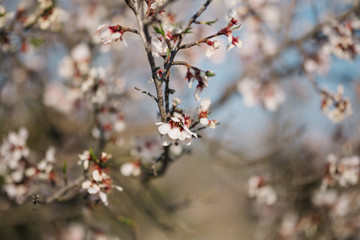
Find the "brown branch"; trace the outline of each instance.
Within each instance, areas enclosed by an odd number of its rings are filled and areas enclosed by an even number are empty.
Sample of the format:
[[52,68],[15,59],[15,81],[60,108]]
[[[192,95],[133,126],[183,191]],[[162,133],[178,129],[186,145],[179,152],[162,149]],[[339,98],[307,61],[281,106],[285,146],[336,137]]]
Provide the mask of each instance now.
[[152,56],[151,41],[151,37],[148,30],[148,26],[144,25],[142,16],[140,16],[141,11],[140,10],[142,7],[142,2],[139,0],[137,0],[136,12],[135,13],[136,17],[139,27],[139,32],[144,45],[147,56],[150,66],[156,90],[157,96],[157,103],[161,118],[162,121],[165,122],[167,117],[164,106],[164,99],[162,89],[162,83],[158,78],[156,71],[155,61],[153,55]]
[[191,43],[184,44],[179,47],[179,49],[185,49],[190,48],[196,45],[198,45],[202,43],[204,43],[213,38],[221,35],[225,35],[224,34],[219,32],[217,33],[204,38]]
[[135,87],[135,91],[136,90],[151,97],[155,102],[158,102],[158,99],[149,92],[142,90],[137,87]]
[[80,184],[81,182],[85,180],[85,176],[83,175],[80,176],[71,182],[67,184],[67,185],[55,192],[51,195],[46,198],[45,201],[46,204],[49,204],[56,200],[57,200],[62,197],[65,193],[73,188],[74,188]]

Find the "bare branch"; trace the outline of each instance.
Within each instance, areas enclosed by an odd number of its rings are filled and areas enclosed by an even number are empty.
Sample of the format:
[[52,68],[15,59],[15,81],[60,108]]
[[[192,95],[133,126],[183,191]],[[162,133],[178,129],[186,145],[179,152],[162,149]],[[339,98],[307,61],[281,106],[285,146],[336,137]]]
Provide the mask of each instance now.
[[158,99],[149,92],[142,90],[137,87],[135,87],[136,90],[151,97],[155,102],[158,102]]
[[55,192],[53,194],[46,198],[45,203],[47,204],[51,203],[56,200],[57,200],[62,197],[65,193],[73,188],[74,188],[79,185],[83,180],[84,182],[85,177],[86,176],[82,175],[80,176],[71,182],[67,184],[67,185]]

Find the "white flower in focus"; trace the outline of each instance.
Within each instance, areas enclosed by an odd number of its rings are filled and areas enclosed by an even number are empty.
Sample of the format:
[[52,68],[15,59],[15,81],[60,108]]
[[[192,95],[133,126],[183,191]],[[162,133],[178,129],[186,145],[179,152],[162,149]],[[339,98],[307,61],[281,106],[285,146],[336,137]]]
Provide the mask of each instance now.
[[190,131],[188,127],[189,124],[184,117],[180,116],[178,117],[172,117],[169,121],[168,123],[158,122],[155,124],[159,126],[158,131],[163,135],[162,140],[163,147],[164,146],[168,146],[168,145],[176,143],[178,140],[183,141],[188,145],[192,144],[191,143],[192,137],[197,137],[196,133]]
[[243,43],[240,39],[240,37],[233,37],[232,34],[229,34],[228,37],[228,43],[227,50],[230,50],[236,46],[236,47],[241,48],[243,44]]
[[154,37],[151,40],[152,49],[152,53],[154,57],[162,57],[166,56],[166,55],[168,51],[168,47],[166,42],[163,38],[159,39]]
[[112,185],[112,182],[109,176],[102,171],[100,171],[96,169],[92,172],[91,176],[91,180],[87,180],[82,183],[82,189],[83,189],[87,190],[88,194],[93,195],[95,195],[100,198],[100,199],[104,204],[106,206],[108,205],[107,192],[112,188],[114,188],[118,190],[118,191],[122,191],[123,189],[122,187],[114,185]]
[[103,44],[109,44],[116,41],[121,40],[122,40],[123,31],[121,26],[119,25],[114,26],[106,25],[100,25],[97,29],[97,33],[99,36]]
[[204,98],[201,102],[200,107],[199,105],[198,113],[200,124],[202,124],[204,126],[208,126],[209,124],[209,122],[208,118],[209,110],[211,104],[211,100],[207,98]]
[[122,175],[127,177],[131,176],[136,177],[140,176],[141,172],[140,163],[139,161],[133,161],[135,162],[130,162],[124,163],[121,167],[120,171]]

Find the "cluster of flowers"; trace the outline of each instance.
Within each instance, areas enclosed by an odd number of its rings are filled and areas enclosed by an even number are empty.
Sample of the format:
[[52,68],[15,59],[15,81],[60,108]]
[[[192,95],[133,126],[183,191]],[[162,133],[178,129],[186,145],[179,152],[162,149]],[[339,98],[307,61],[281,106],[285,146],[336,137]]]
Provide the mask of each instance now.
[[85,180],[82,184],[82,189],[86,190],[88,194],[96,200],[100,199],[104,204],[104,205],[108,205],[107,193],[113,188],[117,189],[118,191],[122,191],[123,189],[121,186],[113,185],[110,176],[105,173],[108,172],[108,168],[106,165],[108,161],[112,156],[104,152],[103,151],[98,159],[95,155],[90,149],[90,151],[86,150],[81,154],[79,155],[79,159],[78,164],[83,166],[85,171],[90,173],[89,179]]
[[224,35],[228,37],[228,43],[227,50],[229,50],[235,47],[241,48],[243,43],[242,42],[240,39],[240,37],[234,37],[233,34],[233,30],[234,30],[241,26],[240,25],[238,21],[234,17],[236,16],[231,16],[231,18],[227,26],[219,31],[219,33]]
[[[101,25],[97,28],[97,32],[103,44],[109,44],[113,42],[120,41],[118,40],[123,41],[123,34],[124,34],[126,29],[119,25],[113,25],[115,26],[107,25]],[[125,44],[126,46],[126,42],[124,42]]]
[[58,31],[61,27],[62,23],[69,17],[64,10],[55,6],[55,3],[51,0],[38,0],[37,6],[34,12],[27,15],[25,14],[26,10],[22,6],[18,9],[16,14],[19,19],[24,25],[26,28],[37,23],[41,30],[47,30],[49,29],[54,31]]
[[327,42],[330,46],[331,52],[336,56],[342,59],[350,60],[354,59],[356,55],[360,53],[360,44],[356,36],[355,32],[360,30],[360,21],[357,17],[353,17],[353,18],[343,23],[334,22],[332,25],[328,25],[324,27],[322,33],[327,37]]
[[[20,46],[21,51],[25,52],[27,48],[28,43],[35,45],[37,44],[36,41],[27,41],[26,35],[19,35],[19,29],[24,28],[29,28],[37,25],[42,30],[51,30],[56,31],[60,29],[63,23],[67,18],[66,12],[62,9],[55,7],[55,3],[50,0],[38,0],[36,9],[32,11],[30,9],[26,9],[26,4],[21,4],[15,12],[11,12],[7,11],[3,5],[0,5],[0,29],[2,30],[0,36],[0,49],[4,52],[12,51],[19,48],[15,45],[20,43],[21,47]],[[19,41],[14,41],[15,38]]]
[[197,82],[196,91],[195,89],[194,96],[196,101],[198,101],[201,99],[200,96],[201,91],[206,87],[208,87],[208,78],[216,75],[211,71],[204,71],[199,69],[195,67],[189,67],[188,66],[187,71],[185,78],[188,82],[189,86],[189,88],[191,88],[194,81],[196,80]]
[[344,90],[342,85],[338,86],[337,93],[333,94],[328,92],[324,90],[322,92],[322,96],[321,109],[333,123],[338,123],[342,121],[348,116],[352,114],[352,110],[350,101],[347,97],[343,97],[343,94]]
[[[87,44],[81,43],[72,50],[70,56],[65,56],[59,67],[59,73],[62,77],[71,80],[70,85],[67,91],[57,83],[49,84],[45,92],[44,99],[45,104],[55,108],[67,114],[71,112],[76,107],[85,105],[84,99],[89,99],[92,104],[96,104],[98,108],[96,117],[98,124],[92,131],[93,136],[96,138],[102,137],[108,140],[116,133],[122,132],[125,127],[124,117],[117,99],[123,95],[125,91],[125,82],[123,78],[118,77],[110,79],[107,78],[105,69],[101,67],[96,67],[90,68],[91,53]],[[114,141],[118,140],[114,137]]]
[[351,185],[355,185],[359,182],[360,159],[358,156],[354,155],[355,156],[344,157],[340,159],[333,154],[329,154],[327,160],[328,160],[328,164],[325,178],[324,179],[324,183],[327,187],[327,185],[332,185],[338,183],[341,187],[345,187]]
[[52,147],[47,150],[45,158],[37,164],[33,164],[29,159],[30,151],[26,144],[28,136],[28,132],[25,128],[21,128],[18,133],[14,132],[10,132],[7,138],[5,139],[0,147],[0,175],[4,178],[5,182],[3,186],[5,191],[10,198],[15,200],[17,203],[21,203],[25,201],[29,194],[30,184],[34,179],[48,181],[53,184],[55,184],[56,174],[54,170],[55,156],[55,149]]
[[333,54],[339,58],[347,60],[351,60],[355,58],[356,55],[360,53],[360,44],[356,36],[356,32],[360,30],[360,22],[358,18],[354,17],[342,23],[334,22],[330,25],[326,25],[321,32],[321,40],[317,41],[320,45],[315,47],[317,51],[307,56],[304,62],[304,68],[306,72],[311,73],[323,74],[327,73],[330,66],[331,58],[331,54]]
[[245,78],[240,81],[237,86],[238,91],[240,92],[243,97],[244,103],[248,107],[258,105],[260,102],[264,108],[269,111],[276,111],[280,104],[284,103],[285,99],[284,93],[279,86],[272,82],[261,82],[257,79],[253,78]]
[[304,233],[310,238],[314,238],[319,231],[318,226],[325,224],[323,215],[325,211],[331,221],[336,224],[329,226],[332,232],[332,236],[338,239],[346,239],[357,234],[359,227],[358,222],[360,217],[356,213],[360,207],[358,203],[360,199],[357,191],[340,191],[335,187],[347,187],[357,185],[359,181],[360,160],[359,156],[355,155],[339,158],[333,154],[329,154],[327,158],[328,163],[326,169],[325,175],[320,188],[313,193],[311,198],[312,204],[311,213],[298,215],[294,212],[290,212],[284,215],[279,231],[279,235],[285,239],[292,239]]
[[258,203],[260,203],[268,205],[272,205],[276,203],[277,199],[277,195],[275,191],[267,182],[264,177],[258,176],[252,176],[248,181],[248,195],[253,198],[255,198]]
[[304,69],[307,73],[312,74],[319,74],[323,75],[327,73],[330,67],[331,57],[330,58],[331,50],[330,45],[322,44],[315,53],[308,55],[304,61]]
[[59,66],[58,72],[60,76],[66,79],[71,79],[74,84],[81,84],[83,78],[85,78],[88,73],[90,68],[91,54],[89,47],[86,43],[80,43],[71,50],[70,55],[65,56],[62,60]]
[[172,115],[167,123],[161,122],[157,122],[156,125],[159,125],[158,130],[162,135],[162,142],[163,146],[167,146],[171,144],[175,144],[181,142],[185,142],[186,145],[190,145],[193,137],[198,138],[197,134],[190,130],[193,128],[199,123],[206,127],[215,128],[216,125],[219,124],[216,120],[208,120],[208,118],[211,101],[207,98],[203,99],[198,109],[198,114],[193,118],[183,113],[183,110],[176,107],[181,103],[181,99],[175,98],[173,100],[173,106]]
[[[281,8],[277,5],[277,1],[259,1],[256,0],[250,1],[244,4],[234,0],[231,5],[231,9],[227,15],[227,19],[234,19],[243,24],[244,28],[244,41],[246,44],[246,48],[244,48],[239,53],[242,58],[243,56],[244,64],[250,66],[257,61],[259,56],[273,54],[276,50],[277,46],[273,36],[274,36],[272,31],[276,31],[279,27],[281,22],[279,16],[281,16],[280,10]],[[266,31],[261,27],[265,25],[267,26]]]

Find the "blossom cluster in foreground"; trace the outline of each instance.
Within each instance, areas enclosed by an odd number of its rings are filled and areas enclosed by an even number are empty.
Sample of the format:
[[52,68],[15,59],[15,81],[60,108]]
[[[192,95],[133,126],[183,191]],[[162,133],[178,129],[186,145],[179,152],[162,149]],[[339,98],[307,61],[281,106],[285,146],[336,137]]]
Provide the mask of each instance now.
[[216,120],[208,120],[209,110],[211,102],[208,98],[203,99],[198,110],[198,114],[196,116],[192,117],[184,113],[182,109],[176,107],[181,103],[181,99],[175,98],[173,100],[173,108],[172,115],[168,121],[169,122],[157,122],[158,130],[162,137],[162,142],[163,146],[169,146],[167,145],[183,142],[187,145],[190,145],[193,137],[196,138],[198,137],[196,133],[190,129],[194,128],[199,122],[205,127],[215,128],[216,125],[219,124]]
[[99,199],[105,204],[103,205],[108,205],[107,193],[113,188],[117,189],[118,191],[122,191],[123,189],[122,187],[115,185],[114,186],[110,177],[106,172],[108,172],[108,168],[106,165],[108,161],[112,156],[104,152],[103,151],[98,159],[95,155],[90,149],[90,151],[86,150],[81,154],[79,155],[79,159],[78,164],[83,166],[84,170],[89,173],[89,179],[85,180],[82,184],[82,189],[86,190],[89,195],[95,199]]

